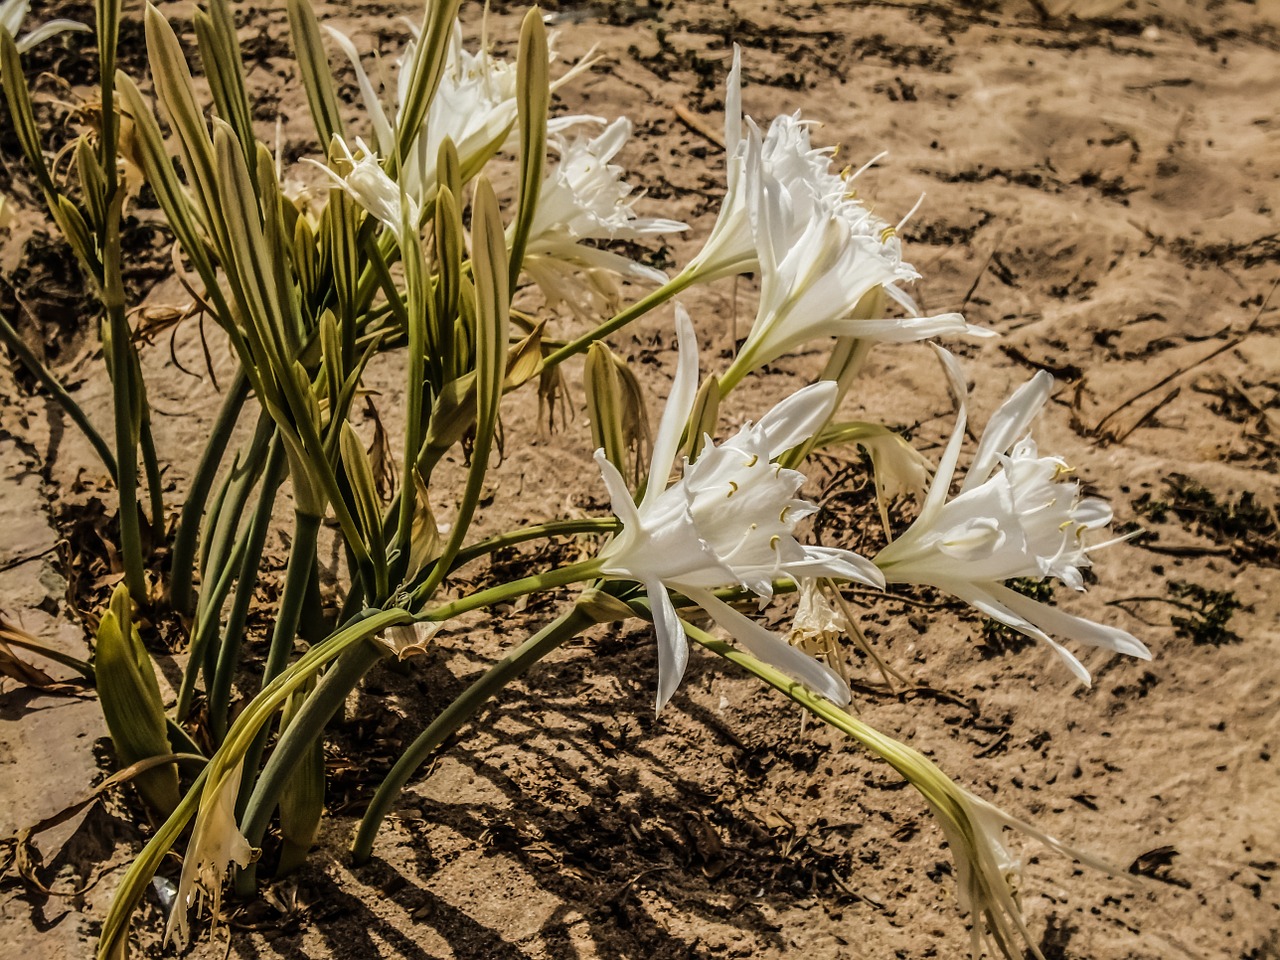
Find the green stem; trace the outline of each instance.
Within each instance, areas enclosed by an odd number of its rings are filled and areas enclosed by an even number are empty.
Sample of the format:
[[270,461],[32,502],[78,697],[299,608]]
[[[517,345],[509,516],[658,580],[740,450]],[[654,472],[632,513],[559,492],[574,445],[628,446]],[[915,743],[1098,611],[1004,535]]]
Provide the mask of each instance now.
[[[510,600],[540,590],[595,578],[599,573],[599,560],[592,558],[543,573],[501,584],[442,605],[421,615],[418,619],[423,621],[438,622],[450,619],[466,612]],[[411,609],[418,603],[425,601],[426,597],[415,592],[409,605]]]
[[[553,521],[524,527],[483,540],[459,551],[449,566],[448,573],[452,573],[468,563],[501,549],[536,539],[589,534],[604,534],[616,532],[621,524],[615,517]],[[429,564],[409,587],[416,588],[429,576],[433,568]]]
[[[281,673],[287,665],[301,618],[302,606],[307,597],[314,572],[321,518],[300,511],[295,513],[294,535],[282,594],[276,612],[276,618],[263,677],[264,686]],[[265,724],[246,753],[245,764],[248,769],[256,769],[270,733],[270,724]],[[239,806],[248,798],[252,781],[242,781]]]
[[287,665],[301,617],[302,605],[308,594],[314,571],[317,553],[317,541],[322,521],[321,517],[296,512],[294,532],[283,592],[276,613],[276,619],[263,678],[264,685],[278,676]]
[[353,858],[357,864],[367,862],[371,855],[373,843],[381,824],[405,785],[417,769],[443,742],[476,714],[495,694],[569,639],[594,623],[593,619],[576,606],[531,637],[488,670],[449,705],[415,740],[401,756],[377,790],[362,820],[353,844]]
[[261,557],[270,528],[275,499],[287,469],[282,441],[273,441],[264,475],[261,493],[251,524],[247,548],[241,560],[234,599],[224,627],[216,665],[208,693],[208,711],[211,735],[216,743],[221,743],[226,732],[231,688],[239,658],[247,617],[257,581]]
[[162,543],[165,538],[165,521],[160,468],[149,416],[143,416],[140,432],[140,449],[146,478],[149,502],[153,544]]
[[172,551],[169,594],[171,604],[176,611],[188,617],[192,611],[192,587],[195,559],[201,520],[207,503],[209,494],[249,391],[248,380],[242,369],[238,369],[235,378],[229,388],[195,474],[180,516]]
[[[121,292],[113,289],[118,287],[119,262],[113,266],[104,263],[104,268],[117,277],[117,282],[107,284],[103,297],[109,334],[105,346],[110,355],[108,365],[113,391],[113,406],[116,452],[120,534],[120,548],[125,578],[131,597],[140,604],[146,605],[145,569],[140,526],[140,516],[137,494],[138,417],[141,411],[135,411],[135,401],[139,399],[134,390],[134,356]],[[118,222],[114,232],[118,235]]]
[[[344,653],[326,673],[287,728],[283,731],[261,773],[254,782],[241,819],[242,832],[252,846],[259,846],[285,787],[297,765],[371,667],[385,657],[387,650],[371,642],[357,645]],[[251,895],[256,885],[256,867],[252,865],[237,874],[236,887],[238,895]]]
[[557,349],[543,359],[540,370],[551,367],[577,354],[584,352],[591,344],[625,326],[669,300],[697,281],[697,275],[687,271],[677,276],[596,328]]
[[188,661],[178,693],[175,717],[186,718],[191,708],[198,676],[203,672],[208,682],[212,681],[213,659],[206,654],[218,633],[218,624],[223,604],[246,551],[252,530],[247,530],[236,542],[220,572],[216,581],[202,592],[195,616],[195,625],[191,633]]
[[116,460],[109,446],[90,421],[84,411],[60,382],[45,366],[26,344],[4,316],[0,313],[0,338],[14,355],[53,397],[74,423],[78,426],[101,460],[113,483],[118,484]]
[[202,582],[207,582],[212,572],[220,571],[227,563],[227,555],[245,512],[247,502],[260,477],[273,443],[278,441],[278,432],[270,415],[263,411],[259,417],[253,436],[242,454],[237,456],[219,494],[205,520],[200,551],[199,566]]

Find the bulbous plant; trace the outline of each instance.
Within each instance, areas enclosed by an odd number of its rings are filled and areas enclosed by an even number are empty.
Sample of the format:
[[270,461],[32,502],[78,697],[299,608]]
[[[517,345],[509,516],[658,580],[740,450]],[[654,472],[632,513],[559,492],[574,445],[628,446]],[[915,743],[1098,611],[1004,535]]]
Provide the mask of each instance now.
[[[539,591],[572,588],[567,609],[486,671],[411,743],[373,797],[353,843],[357,862],[369,858],[379,825],[416,769],[497,691],[592,624],[638,618],[652,622],[659,646],[656,708],[664,710],[683,677],[690,640],[760,679],[894,767],[936,812],[957,861],[960,907],[972,916],[975,954],[984,938],[1007,958],[1035,948],[1020,914],[1003,828],[1021,829],[1056,850],[1089,860],[957,785],[921,754],[855,719],[837,635],[860,631],[841,584],[928,583],[1057,648],[1085,683],[1089,676],[1051,634],[1146,658],[1146,647],[1123,631],[1064,614],[1009,590],[1003,580],[1052,576],[1079,590],[1091,532],[1108,524],[1110,511],[1066,480],[1062,461],[1040,455],[1026,432],[1052,386],[1041,373],[994,415],[957,496],[949,492],[964,436],[965,385],[955,358],[937,348],[960,407],[955,432],[936,469],[886,426],[835,418],[874,344],[990,334],[952,313],[922,318],[901,285],[917,278],[892,227],[865,208],[796,115],[779,117],[765,130],[742,115],[736,50],[726,96],[726,196],[703,250],[672,279],[608,245],[686,229],[677,221],[642,215],[616,158],[631,129],[626,118],[548,117],[552,90],[590,67],[589,58],[552,79],[552,53],[537,10],[525,17],[514,64],[463,43],[456,0],[431,0],[396,64],[394,91],[381,100],[351,39],[318,23],[308,0],[288,0],[289,23],[327,192],[308,200],[255,133],[232,14],[225,0],[208,0],[192,21],[209,100],[200,97],[175,30],[155,6],[145,7],[145,34],[157,111],[115,63],[119,0],[99,0],[96,15],[102,100],[97,132],[75,143],[75,196],[52,177],[41,148],[9,4],[0,25],[0,64],[11,119],[49,210],[101,298],[103,351],[114,388],[115,450],[5,322],[4,338],[88,433],[117,487],[125,579],[100,623],[96,680],[122,763],[196,752],[188,731],[212,748],[193,782],[160,765],[138,786],[164,820],[123,878],[102,929],[99,957],[125,956],[130,918],[161,861],[193,822],[168,933],[181,944],[197,897],[217,905],[233,862],[241,893],[254,889],[253,851],[278,822],[284,869],[300,861],[313,841],[323,801],[323,728],[374,663],[421,648],[452,618]],[[164,591],[149,583],[137,491],[141,461],[155,533],[166,529],[145,391],[121,287],[122,130],[173,234],[190,293],[221,328],[239,363],[177,522]],[[559,364],[584,355],[589,419],[612,516],[541,523],[481,538],[475,532],[504,395],[557,376]],[[747,272],[761,275],[760,310],[736,359],[700,380],[696,323],[676,305],[677,371],[652,441],[640,382],[603,339],[694,286]],[[887,533],[889,497],[916,491],[920,516],[873,558],[805,542],[804,466],[814,449],[857,443],[870,453]],[[396,495],[384,499],[350,416],[372,356],[390,352],[402,363],[405,401]],[[232,717],[232,681],[247,668],[241,650],[275,504],[287,482],[294,510],[291,546],[258,693]],[[823,375],[720,441],[720,402],[769,360],[835,338]],[[449,573],[500,548],[553,535],[603,538],[592,557],[457,597],[445,588]],[[172,712],[166,717],[133,606],[168,603],[187,624],[189,658]],[[317,536],[331,517],[349,561],[345,604],[332,623],[317,608]],[[366,114],[362,130],[349,129],[338,108],[325,34],[353,67]],[[805,599],[786,639],[738,608],[796,588]],[[468,465],[446,524],[434,517],[440,462],[461,446]],[[513,294],[528,283],[539,287],[548,310],[532,320],[511,310]],[[547,335],[552,306],[563,301],[583,332],[566,341]],[[491,165],[514,163],[516,189],[505,211],[488,178]],[[729,644],[689,621],[697,607],[735,639]],[[248,417],[256,427],[232,455],[233,428]],[[624,306],[621,279],[653,287]]]

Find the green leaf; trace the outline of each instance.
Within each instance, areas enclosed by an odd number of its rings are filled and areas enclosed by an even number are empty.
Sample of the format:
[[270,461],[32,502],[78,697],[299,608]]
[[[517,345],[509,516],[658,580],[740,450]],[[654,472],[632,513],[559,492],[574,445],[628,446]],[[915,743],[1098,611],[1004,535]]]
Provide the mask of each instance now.
[[380,554],[381,539],[382,512],[380,499],[377,494],[372,468],[362,442],[349,422],[344,420],[340,426],[341,434],[340,445],[342,462],[354,497],[357,516],[371,553]]
[[599,340],[589,348],[584,366],[583,384],[593,447],[604,451],[606,457],[624,477],[628,472],[626,460],[627,446],[623,433],[622,396],[616,367],[610,348]]
[[[154,667],[131,617],[131,603],[127,586],[120,584],[115,590],[109,608],[100,622],[95,651],[96,683],[104,717],[120,764],[125,766],[170,752],[165,715]],[[179,786],[176,768],[164,765],[139,775],[135,782],[147,803],[165,817],[179,804]]]
[[343,125],[332,81],[332,72],[322,44],[317,18],[309,0],[286,0],[291,36],[310,111],[320,144],[329,144],[335,136],[345,139]]
[[236,33],[234,19],[226,0],[208,0],[208,12],[198,9],[193,17],[203,66],[218,115],[233,128],[241,145],[250,174],[254,172],[254,151],[257,143],[252,124],[252,114],[246,90],[243,69],[243,58]]
[[528,11],[522,26],[517,69],[517,102],[520,137],[520,167],[518,205],[510,249],[509,290],[515,291],[536,211],[542,183],[547,141],[547,118],[550,102],[549,54],[541,10],[535,7]]
[[56,195],[56,190],[43,155],[39,133],[34,114],[30,93],[22,68],[20,56],[14,39],[6,30],[0,29],[0,79],[2,83],[13,129],[23,154],[47,197]]
[[222,219],[217,185],[218,180],[213,148],[182,48],[170,24],[154,5],[147,3],[145,17],[145,33],[149,60],[158,98],[177,137],[184,170],[192,187],[201,218],[223,264],[229,260],[227,231]]
[[410,152],[422,131],[430,104],[435,95],[447,64],[448,49],[461,0],[429,0],[425,22],[416,47],[413,62],[408,66],[409,78],[397,123],[397,151],[389,160],[388,174],[394,175]]

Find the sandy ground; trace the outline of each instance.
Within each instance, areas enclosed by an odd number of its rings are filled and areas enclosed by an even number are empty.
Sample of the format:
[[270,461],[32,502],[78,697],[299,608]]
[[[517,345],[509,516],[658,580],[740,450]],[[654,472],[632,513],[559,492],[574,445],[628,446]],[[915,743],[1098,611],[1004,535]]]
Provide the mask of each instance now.
[[[799,108],[850,164],[890,151],[859,188],[889,220],[927,198],[905,229],[907,256],[927,277],[914,291],[925,312],[959,309],[1003,336],[980,345],[955,343],[973,383],[976,425],[1038,367],[1056,373],[1060,388],[1036,428],[1042,448],[1062,454],[1140,537],[1096,556],[1099,584],[1064,605],[1138,633],[1154,651],[1150,664],[1092,655],[1093,689],[1080,689],[1051,654],[930,606],[938,598],[859,599],[869,637],[912,686],[888,695],[864,665],[856,703],[862,718],[922,749],[972,790],[1140,876],[1111,879],[1024,844],[1023,904],[1046,958],[1280,958],[1280,816],[1276,468],[1280,439],[1276,203],[1280,201],[1280,11],[1268,0],[994,3],[723,3],[550,4],[568,62],[595,44],[608,60],[562,96],[564,108],[632,117],[638,135],[623,159],[650,196],[642,212],[687,219],[693,228],[661,255],[682,264],[709,229],[722,187],[717,131],[731,41],[744,46],[746,111],[760,119]],[[968,947],[947,849],[922,803],[885,768],[712,659],[697,654],[672,707],[654,719],[654,644],[641,628],[575,642],[503,695],[406,794],[367,867],[353,868],[345,853],[354,815],[398,750],[472,676],[556,609],[555,598],[447,632],[427,657],[377,670],[335,733],[331,807],[313,864],[251,905],[232,904],[226,925],[192,949],[192,957],[304,958],[961,957]],[[52,403],[0,372],[0,605],[14,622],[75,654],[87,649],[74,609],[111,577],[83,558],[97,551],[93,499],[112,500],[88,449]],[[0,884],[0,946],[29,960],[86,957],[120,872],[149,831],[127,795],[42,838],[44,895],[11,870]],[[10,685],[0,688],[0,836],[74,801],[109,763],[93,696],[38,696]],[[68,264],[29,217],[0,244],[2,306],[98,416],[109,393]],[[530,401],[512,400],[507,428],[536,434],[494,474],[494,503],[481,530],[606,507],[603,490],[580,481],[592,472],[579,390],[570,382],[568,423],[539,433]],[[144,354],[171,501],[178,501],[217,398],[212,385],[177,368],[203,369],[196,331],[185,327]],[[951,407],[926,347],[880,347],[844,412],[908,429],[932,457],[951,428]],[[311,154],[279,8],[239,7],[264,139],[282,118],[287,156]],[[709,363],[750,321],[756,289],[745,279],[688,296]],[[408,4],[318,4],[363,49],[398,52]],[[672,367],[670,316],[664,312],[614,340],[655,396],[665,395]],[[139,217],[129,283],[135,300],[157,308],[183,299],[166,272],[167,246]],[[726,414],[729,422],[755,414],[821,367],[818,353],[788,359]],[[84,63],[52,45],[39,88],[54,119],[85,90]],[[848,536],[847,518],[866,516],[867,490],[815,477],[826,537]],[[158,956],[162,909],[153,897],[137,920],[141,955]],[[521,9],[495,2],[489,35],[512,51]],[[5,185],[31,210],[9,132],[0,126]],[[387,360],[377,407],[394,424],[396,361]],[[125,67],[141,77],[140,30],[125,24]],[[91,19],[87,4],[56,4],[60,15]],[[526,553],[502,559],[510,570],[546,560]],[[461,588],[504,572],[476,568]],[[169,17],[189,16],[190,4],[163,4]]]

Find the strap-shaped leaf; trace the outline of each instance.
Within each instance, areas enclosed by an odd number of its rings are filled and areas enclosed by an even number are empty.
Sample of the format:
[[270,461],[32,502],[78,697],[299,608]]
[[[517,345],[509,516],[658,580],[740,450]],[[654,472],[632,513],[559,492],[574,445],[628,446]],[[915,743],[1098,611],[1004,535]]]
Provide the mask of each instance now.
[[464,491],[453,526],[439,562],[428,579],[415,593],[415,599],[423,599],[433,592],[462,544],[479,501],[497,431],[499,410],[506,373],[510,323],[509,319],[508,264],[504,232],[496,197],[488,178],[480,177],[476,182],[472,218],[472,260],[475,288],[475,399],[476,419],[470,466]]
[[[122,583],[116,588],[109,608],[100,622],[95,650],[95,673],[99,699],[119,762],[123,766],[170,753],[164,710],[152,662],[132,621],[128,588]],[[157,768],[139,776],[135,782],[148,804],[166,816],[177,806],[179,799],[177,771],[172,766]]]
[[38,181],[49,205],[53,206],[57,192],[43,155],[38,128],[35,120],[30,93],[22,68],[20,56],[14,38],[5,30],[0,27],[0,78],[14,131],[25,159]]
[[550,102],[549,53],[541,11],[536,7],[529,10],[522,25],[518,58],[516,95],[520,136],[520,167],[518,208],[513,230],[510,252],[509,289],[514,292],[521,269],[540,193],[546,154],[547,132],[547,118]]
[[428,0],[424,28],[416,46],[414,59],[410,67],[409,82],[402,102],[397,131],[397,152],[390,159],[388,172],[393,175],[408,156],[422,130],[431,102],[435,95],[447,64],[449,45],[461,0]]
[[459,356],[454,336],[454,328],[459,309],[460,290],[464,273],[465,243],[462,220],[455,195],[449,187],[441,186],[436,202],[434,224],[436,272],[434,324],[436,328],[433,336],[446,370],[445,379],[451,379],[465,372],[464,357]]
[[310,111],[320,144],[329,144],[335,136],[345,139],[344,128],[332,82],[332,72],[322,44],[318,23],[310,0],[288,0],[287,7],[291,37]]
[[92,223],[99,226],[104,225],[107,212],[107,189],[106,176],[87,136],[82,136],[76,141],[75,152],[75,159],[82,190]]
[[221,215],[217,171],[212,143],[181,46],[171,26],[157,8],[148,2],[145,17],[145,32],[149,60],[158,98],[177,137],[185,170],[201,217],[223,265],[231,259],[226,226]]
[[363,444],[349,422],[344,420],[340,427],[340,448],[342,461],[355,502],[356,514],[366,542],[372,555],[377,556],[386,554],[382,544],[382,511],[371,466]]
[[254,174],[254,154],[256,139],[252,124],[252,114],[246,90],[243,69],[243,57],[236,34],[233,16],[225,0],[208,0],[208,12],[197,10],[193,18],[203,66],[218,115],[232,127],[240,141],[249,171]]

